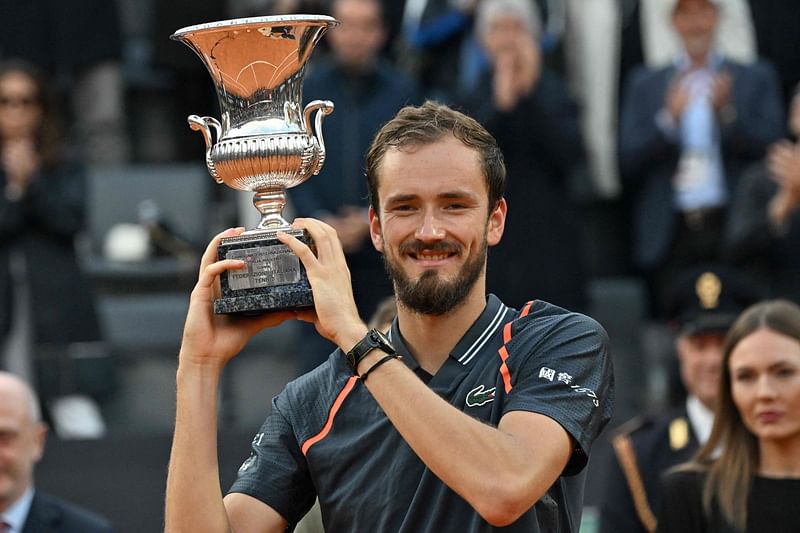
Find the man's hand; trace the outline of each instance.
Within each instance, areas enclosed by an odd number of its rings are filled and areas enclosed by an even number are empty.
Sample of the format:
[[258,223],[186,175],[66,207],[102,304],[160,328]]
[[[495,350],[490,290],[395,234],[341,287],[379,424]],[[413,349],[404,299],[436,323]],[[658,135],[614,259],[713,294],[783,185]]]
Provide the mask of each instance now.
[[772,145],[769,150],[767,158],[767,164],[771,177],[779,184],[779,190],[772,199],[769,206],[769,216],[774,225],[779,227],[783,225],[788,217],[800,206],[800,147],[787,141],[783,140]]
[[309,218],[297,218],[293,224],[293,228],[306,230],[314,241],[317,251],[316,257],[308,246],[286,233],[278,233],[278,239],[285,244],[299,257],[305,268],[313,291],[315,308],[313,312],[298,312],[298,316],[303,320],[313,322],[318,332],[344,350],[348,350],[366,333],[367,329],[360,317],[353,296],[350,274],[346,262],[343,250],[335,229],[321,221]]
[[198,280],[192,292],[184,330],[180,356],[180,364],[190,363],[220,369],[243,348],[250,338],[264,328],[275,326],[288,319],[296,318],[296,314],[291,311],[274,312],[252,317],[217,315],[213,314],[213,300],[220,296],[219,275],[224,271],[244,268],[245,262],[237,260],[230,260],[217,261],[217,248],[222,238],[240,235],[245,228],[233,228],[218,234],[211,242],[202,256]]
[[677,123],[681,118],[689,102],[689,90],[685,80],[685,74],[680,74],[672,80],[666,94],[665,107],[674,122]]
[[534,37],[522,28],[515,25],[508,27],[498,27],[482,36],[482,42],[493,66],[493,103],[500,111],[505,112],[511,111],[518,104],[519,100],[534,91],[541,76],[542,65],[541,52]]
[[711,101],[713,108],[718,115],[724,113],[726,109],[730,109],[732,102],[731,95],[732,97],[733,78],[729,71],[723,71],[714,75],[711,92]]

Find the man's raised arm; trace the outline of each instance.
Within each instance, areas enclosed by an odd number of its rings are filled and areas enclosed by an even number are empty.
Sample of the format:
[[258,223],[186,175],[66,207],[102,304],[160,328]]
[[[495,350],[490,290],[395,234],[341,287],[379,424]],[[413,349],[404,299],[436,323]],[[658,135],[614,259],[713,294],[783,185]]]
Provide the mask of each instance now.
[[212,309],[213,299],[218,296],[218,275],[225,270],[242,268],[244,263],[237,260],[217,261],[217,248],[221,238],[241,234],[243,227],[222,232],[212,240],[202,258],[197,283],[192,292],[179,357],[177,380],[176,422],[167,481],[165,521],[165,531],[169,533],[188,532],[283,531],[287,525],[280,515],[261,502],[245,496],[223,504],[217,455],[217,413],[219,380],[225,364],[241,350],[252,336],[264,328],[274,326],[296,315],[292,312],[273,313],[256,317],[214,316]]

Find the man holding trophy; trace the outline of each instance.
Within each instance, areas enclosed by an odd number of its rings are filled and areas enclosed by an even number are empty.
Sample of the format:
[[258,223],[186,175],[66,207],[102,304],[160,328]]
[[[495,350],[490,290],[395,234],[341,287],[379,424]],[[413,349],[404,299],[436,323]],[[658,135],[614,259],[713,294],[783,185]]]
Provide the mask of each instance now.
[[[333,228],[316,219],[296,219],[289,230],[276,229],[273,238],[297,257],[313,294],[313,308],[281,308],[265,313],[215,313],[221,277],[250,269],[246,259],[224,255],[219,246],[248,235],[242,227],[221,232],[209,245],[201,261],[199,278],[191,298],[178,365],[176,424],[167,485],[166,531],[290,531],[318,498],[326,531],[484,532],[499,529],[524,532],[578,531],[582,504],[583,474],[592,443],[612,415],[613,381],[605,331],[594,320],[541,301],[531,302],[518,312],[485,291],[486,249],[500,241],[506,220],[505,167],[495,140],[474,119],[430,101],[419,107],[406,107],[379,131],[367,155],[366,169],[370,198],[370,233],[373,246],[382,254],[397,296],[397,316],[388,335],[367,327],[357,313],[341,244]],[[218,387],[223,368],[259,330],[293,318],[315,323],[316,330],[339,347],[322,366],[292,382],[273,401],[272,412],[252,441],[252,454],[242,463],[237,480],[224,498],[220,490],[216,443]],[[297,35],[298,30],[281,19],[264,18],[256,32],[263,35]]]

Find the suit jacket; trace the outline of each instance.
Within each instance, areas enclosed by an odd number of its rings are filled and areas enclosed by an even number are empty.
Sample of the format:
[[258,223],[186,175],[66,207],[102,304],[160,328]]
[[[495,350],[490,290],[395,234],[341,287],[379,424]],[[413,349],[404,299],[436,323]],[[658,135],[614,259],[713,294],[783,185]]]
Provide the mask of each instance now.
[[34,496],[22,533],[112,533],[114,529],[109,521],[98,515],[75,505],[37,491]]
[[[615,437],[628,437],[632,445],[639,474],[650,510],[654,514],[658,511],[661,499],[660,488],[660,479],[664,471],[678,464],[688,461],[698,449],[699,444],[690,423],[684,406],[659,417],[638,417],[623,425],[616,433]],[[624,474],[617,455],[614,455],[607,476],[603,501],[601,505],[600,533],[648,533],[637,512],[629,481]]]
[[[665,134],[657,125],[656,116],[663,107],[667,91],[678,72],[674,65],[656,70],[640,67],[632,72],[624,94],[620,130],[620,168],[625,185],[633,199],[634,259],[638,266],[645,269],[658,268],[669,251],[676,228],[673,201],[672,179],[681,155],[680,134],[673,138]],[[723,60],[720,69],[728,72],[733,76],[732,105],[735,112],[719,123],[721,155],[729,194],[733,192],[739,175],[746,166],[762,158],[769,144],[779,139],[783,133],[785,120],[778,78],[772,66],[763,61],[745,65]]]

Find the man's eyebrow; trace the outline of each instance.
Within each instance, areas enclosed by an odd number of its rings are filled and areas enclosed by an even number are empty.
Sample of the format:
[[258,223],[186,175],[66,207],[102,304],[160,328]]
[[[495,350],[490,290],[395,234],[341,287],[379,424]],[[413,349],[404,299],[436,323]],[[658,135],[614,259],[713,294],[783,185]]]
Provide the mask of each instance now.
[[[437,195],[437,198],[444,199],[454,199],[473,198],[476,196],[468,190],[454,190],[452,191],[443,192]],[[386,203],[394,203],[417,200],[420,196],[416,194],[396,194],[386,198]]]
[[437,196],[440,198],[457,198],[455,199],[462,198],[472,198],[476,195],[468,191],[464,191],[456,190],[442,193]]
[[412,194],[396,194],[386,198],[387,203],[394,203],[399,202],[410,201],[418,198],[418,195]]

